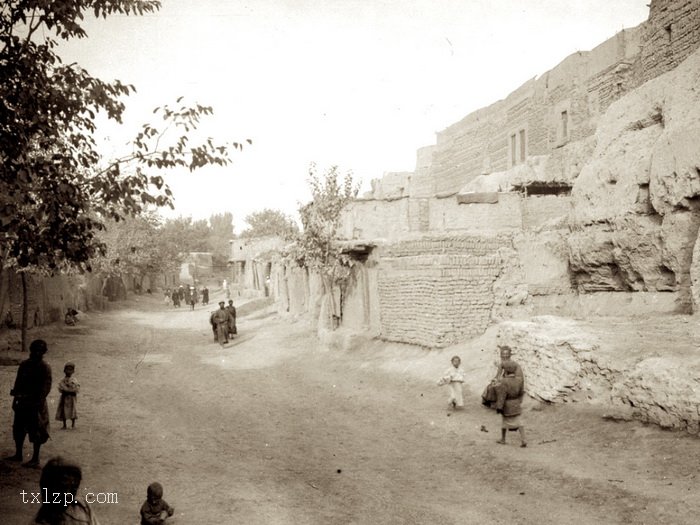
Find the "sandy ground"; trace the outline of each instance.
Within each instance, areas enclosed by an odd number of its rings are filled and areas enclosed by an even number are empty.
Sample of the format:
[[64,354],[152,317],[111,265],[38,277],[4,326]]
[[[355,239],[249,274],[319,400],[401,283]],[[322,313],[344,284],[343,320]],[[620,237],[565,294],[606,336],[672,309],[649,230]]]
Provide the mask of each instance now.
[[[264,310],[239,319],[240,336],[224,349],[213,342],[207,319],[212,306],[195,310],[166,308],[155,298],[141,297],[116,310],[90,314],[75,327],[57,325],[32,331],[30,336],[46,338],[56,386],[66,360],[73,360],[82,389],[77,401],[80,415],[75,430],[59,430],[60,422],[52,422],[51,440],[42,448],[42,462],[57,453],[77,459],[85,469],[81,493],[118,493],[118,503],[92,505],[103,524],[136,524],[148,483],[157,480],[165,486],[165,499],[177,509],[172,522],[178,524],[507,524],[694,524],[700,521],[699,487],[700,439],[632,422],[614,422],[602,418],[602,409],[577,405],[546,406],[528,402],[526,414],[529,448],[521,449],[516,433],[510,433],[508,445],[497,445],[500,417],[478,404],[481,389],[491,357],[462,365],[472,373],[464,412],[447,410],[447,390],[434,385],[455,349],[431,352],[411,347],[373,343],[349,352],[322,349],[304,322],[282,319]],[[0,523],[27,524],[38,505],[22,503],[20,491],[38,491],[39,472],[0,460]],[[0,455],[12,454],[10,390],[17,367],[0,365]],[[49,400],[53,412],[59,398],[55,386]]]

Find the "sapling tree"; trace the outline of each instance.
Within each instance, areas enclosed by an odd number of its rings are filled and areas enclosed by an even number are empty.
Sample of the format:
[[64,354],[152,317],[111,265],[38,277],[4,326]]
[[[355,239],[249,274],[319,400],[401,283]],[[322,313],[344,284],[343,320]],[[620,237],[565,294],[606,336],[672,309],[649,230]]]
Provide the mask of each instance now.
[[339,320],[341,315],[336,306],[334,291],[337,286],[343,292],[351,274],[353,260],[343,252],[342,246],[338,243],[338,233],[343,209],[356,197],[359,190],[359,184],[354,182],[352,172],[341,173],[337,166],[332,166],[319,175],[315,164],[310,165],[308,181],[311,192],[312,200],[299,209],[303,230],[298,236],[289,256],[301,266],[315,272],[321,277],[324,293],[330,304],[329,311],[334,318]]

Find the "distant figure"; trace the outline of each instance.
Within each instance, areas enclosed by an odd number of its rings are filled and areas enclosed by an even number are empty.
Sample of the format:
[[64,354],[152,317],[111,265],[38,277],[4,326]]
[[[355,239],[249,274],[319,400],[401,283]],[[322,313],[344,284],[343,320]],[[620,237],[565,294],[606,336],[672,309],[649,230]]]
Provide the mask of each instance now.
[[68,308],[64,317],[64,320],[65,324],[71,326],[75,326],[77,322],[77,316],[79,312],[73,308]]
[[230,317],[231,315],[225,307],[225,301],[219,301],[219,309],[212,313],[210,317],[210,321],[214,333],[215,341],[218,341],[222,345],[228,343],[228,330]]
[[172,298],[173,306],[176,307],[180,307],[180,294],[179,292],[176,288],[172,293]]
[[203,305],[207,305],[209,301],[209,291],[207,287],[205,285],[202,290],[202,303]]
[[229,300],[226,309],[230,314],[228,326],[228,332],[230,337],[237,335],[236,314],[236,309],[233,304],[233,300]]
[[192,309],[193,311],[195,307],[195,306],[198,302],[198,293],[196,288],[191,286],[190,291],[190,302]]
[[48,348],[45,340],[37,339],[30,344],[30,356],[19,365],[14,386],[10,393],[14,397],[12,407],[14,411],[13,436],[16,447],[16,454],[6,459],[13,461],[22,461],[24,440],[26,436],[33,445],[33,454],[31,459],[23,465],[32,468],[39,468],[39,457],[41,445],[49,439],[49,417],[46,399],[51,389],[52,380],[51,367],[42,359]]
[[174,508],[169,505],[163,498],[163,488],[161,484],[157,482],[152,482],[147,489],[147,499],[140,508],[141,521],[141,525],[160,525],[165,523],[166,519],[174,514]]
[[65,460],[59,456],[49,460],[43,468],[39,482],[42,495],[50,494],[51,496],[42,498],[42,504],[32,522],[33,525],[75,525],[79,524],[92,525],[99,525],[99,521],[90,507],[84,500],[77,495],[82,478],[82,472],[80,466],[75,463]]
[[164,303],[167,307],[168,306],[171,304],[172,298],[172,293],[170,289],[169,288],[165,290],[164,295]]
[[451,360],[452,365],[443,375],[438,382],[438,386],[449,385],[449,405],[456,410],[460,410],[464,408],[463,393],[463,385],[465,378],[465,372],[461,367],[461,360],[459,356],[453,356]]
[[62,430],[67,428],[66,422],[69,418],[72,423],[71,428],[75,428],[75,422],[77,418],[77,395],[80,389],[80,385],[74,376],[75,366],[73,362],[67,362],[64,367],[64,378],[59,382],[58,389],[61,395],[59,403],[57,407],[56,416],[56,420],[62,421]]
[[185,299],[185,290],[183,286],[181,284],[178,289],[178,293],[180,301],[181,302],[183,302]]

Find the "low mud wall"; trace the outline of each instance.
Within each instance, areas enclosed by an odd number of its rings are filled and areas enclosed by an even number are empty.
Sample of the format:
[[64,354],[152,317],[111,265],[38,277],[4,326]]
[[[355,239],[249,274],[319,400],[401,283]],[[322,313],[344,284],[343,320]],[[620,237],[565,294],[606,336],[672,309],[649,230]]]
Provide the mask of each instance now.
[[[500,326],[497,338],[498,346],[509,346],[513,351],[514,358],[522,365],[526,378],[526,388],[529,395],[542,401],[553,403],[584,401],[604,405],[614,418],[633,419],[695,434],[700,433],[700,355],[687,349],[694,348],[691,342],[677,340],[680,336],[687,337],[690,332],[677,329],[675,325],[686,326],[691,322],[687,317],[679,316],[650,323],[641,332],[639,323],[616,320],[600,322],[608,325],[603,329],[594,331],[590,325],[573,320],[550,316],[542,316],[526,321],[505,321]],[[658,354],[640,351],[636,339],[643,340],[660,350]]]

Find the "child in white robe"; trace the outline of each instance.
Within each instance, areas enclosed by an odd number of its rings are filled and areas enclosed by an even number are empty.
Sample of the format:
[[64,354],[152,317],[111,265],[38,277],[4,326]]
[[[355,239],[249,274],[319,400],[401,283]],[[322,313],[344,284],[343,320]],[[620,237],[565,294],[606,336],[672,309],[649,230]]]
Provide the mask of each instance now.
[[461,360],[459,356],[453,356],[451,360],[452,366],[442,375],[437,384],[440,386],[447,385],[449,388],[449,405],[456,410],[460,410],[464,407],[463,394],[463,385],[465,378],[465,372],[461,367]]

